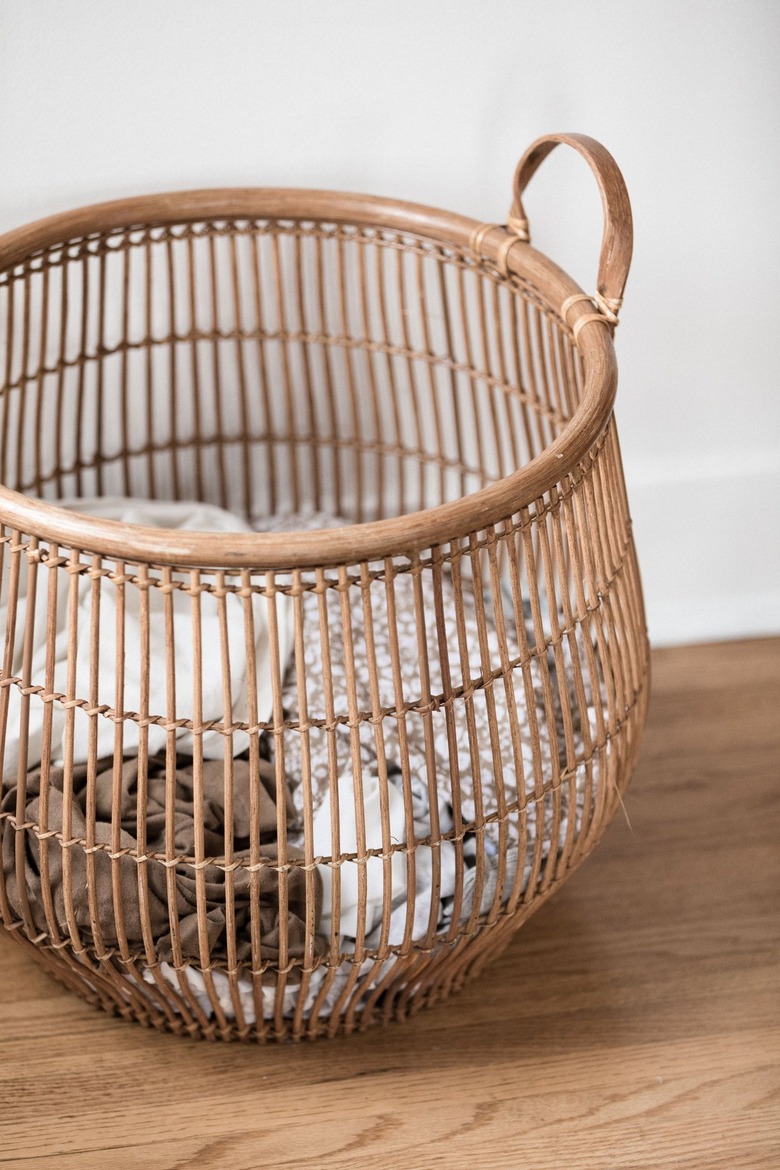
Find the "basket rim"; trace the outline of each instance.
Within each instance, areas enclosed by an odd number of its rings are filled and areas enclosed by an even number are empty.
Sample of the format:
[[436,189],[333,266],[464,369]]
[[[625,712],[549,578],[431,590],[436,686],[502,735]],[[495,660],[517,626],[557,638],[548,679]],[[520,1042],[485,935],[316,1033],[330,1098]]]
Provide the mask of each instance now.
[[[582,401],[559,435],[530,461],[499,480],[465,496],[413,512],[337,528],[288,532],[214,533],[162,529],[91,517],[0,485],[0,523],[23,534],[130,563],[213,569],[250,569],[257,572],[356,564],[407,554],[458,540],[507,518],[532,503],[572,472],[595,444],[611,416],[617,383],[617,366],[610,328],[581,328],[576,344],[585,364]],[[0,273],[48,248],[112,230],[174,225],[212,220],[249,218],[320,222],[403,232],[468,253],[480,220],[425,205],[370,195],[320,189],[247,187],[203,189],[145,195],[88,205],[41,219],[0,235]],[[565,299],[584,293],[572,278],[545,255],[524,242],[504,255],[508,274],[531,286],[558,317]],[[509,233],[499,225],[482,238],[480,258],[494,264]]]

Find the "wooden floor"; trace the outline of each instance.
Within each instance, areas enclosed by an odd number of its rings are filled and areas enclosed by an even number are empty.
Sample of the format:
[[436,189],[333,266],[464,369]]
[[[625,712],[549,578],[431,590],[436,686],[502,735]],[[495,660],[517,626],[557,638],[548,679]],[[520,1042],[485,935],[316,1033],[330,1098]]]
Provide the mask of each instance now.
[[509,949],[468,991],[404,1024],[328,1043],[263,1049],[192,1042],[145,1031],[96,1013],[49,980],[7,936],[0,937],[0,1168],[156,1170],[355,1170],[359,1168],[563,1170],[776,1168],[780,1161],[780,640],[659,651],[654,657],[654,696],[641,764],[626,802],[632,828],[619,819],[583,870],[519,932]]

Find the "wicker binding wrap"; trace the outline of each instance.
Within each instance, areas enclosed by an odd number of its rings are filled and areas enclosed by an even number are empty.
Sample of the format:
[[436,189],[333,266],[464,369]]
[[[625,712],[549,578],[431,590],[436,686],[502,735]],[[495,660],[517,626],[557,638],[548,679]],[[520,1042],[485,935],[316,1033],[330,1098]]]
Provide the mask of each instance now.
[[[0,749],[5,753],[0,912],[4,925],[50,972],[96,1006],[169,1031],[211,1038],[262,1040],[330,1035],[405,1016],[461,987],[506,946],[516,928],[586,857],[615,813],[635,764],[647,703],[649,649],[613,412],[617,372],[612,338],[631,256],[631,213],[622,177],[607,150],[582,135],[551,135],[531,146],[518,166],[508,225],[483,225],[456,214],[379,198],[312,190],[212,190],[128,199],[56,216],[0,237],[0,320],[5,321],[0,403],[0,564],[5,641],[0,670]],[[529,242],[522,193],[539,164],[558,142],[573,146],[588,162],[601,188],[605,225],[597,292],[592,299]],[[202,501],[226,508],[259,528],[267,517],[320,513],[342,518],[340,526],[213,534],[128,525],[56,507],[74,495]],[[190,734],[195,843],[191,855],[177,853],[174,828],[177,734]],[[225,821],[217,850],[204,828],[204,738],[221,736]],[[268,775],[278,823],[270,848],[253,826],[239,850],[230,826],[239,781],[255,821]],[[490,768],[473,748],[468,769],[456,758],[458,737],[477,743],[476,715],[500,702],[511,718],[509,739],[490,733]],[[405,736],[421,735],[431,810],[425,837],[415,830]],[[304,648],[304,601],[313,597],[323,663],[336,642],[344,649],[346,673],[311,677]],[[245,624],[249,687],[237,713],[230,693],[228,603]],[[166,735],[158,768],[165,847],[147,850],[151,727]],[[259,605],[268,626],[270,715],[259,713],[251,626]],[[132,846],[120,833],[123,764],[131,738],[139,775],[131,812]],[[381,841],[362,823],[366,750],[372,752],[381,813]],[[183,950],[175,891],[178,878],[192,879],[195,953]],[[315,850],[313,794],[319,784],[332,796],[330,853]],[[347,866],[358,892],[356,937],[344,944],[338,895]],[[199,699],[205,677],[221,680],[226,717],[204,720]],[[424,850],[434,892],[420,930],[413,891]],[[309,746],[315,731],[334,745],[326,776],[312,775]],[[401,596],[410,597],[417,640],[400,642],[394,616]],[[444,918],[435,904],[445,852],[454,865],[453,892]],[[365,902],[378,872],[384,903],[368,942]],[[184,648],[195,672],[193,695],[177,694],[175,665]],[[167,917],[165,962],[149,914],[152,887]],[[116,614],[111,678],[101,677],[107,608]],[[398,865],[412,910],[390,930]],[[126,705],[124,671],[141,659],[139,709]],[[380,612],[389,629],[389,663],[377,663],[373,641]],[[214,944],[208,917],[215,873],[224,928]],[[149,709],[149,675],[167,680],[165,709]],[[345,798],[357,825],[354,849],[340,843]],[[140,614],[141,645],[126,642],[124,619],[131,606]],[[221,620],[219,637],[203,639],[202,609],[209,604]],[[401,835],[390,826],[389,786],[406,811]],[[111,724],[114,755],[97,761],[98,731]],[[278,938],[269,958],[263,914],[278,911]],[[281,653],[281,601],[291,615],[291,655]],[[67,666],[62,684],[54,677],[55,640],[62,637]],[[128,938],[127,872],[141,934]],[[436,767],[434,735],[450,745],[452,767]],[[150,612],[160,602],[165,638],[149,638]],[[287,935],[291,901],[302,906],[296,946]],[[29,724],[42,719],[42,749],[31,759]],[[325,716],[308,713],[314,684],[324,692]],[[464,604],[476,612],[477,638],[464,634]],[[64,751],[51,748],[51,727],[64,726]],[[402,746],[391,762],[384,749],[391,733]],[[246,736],[239,777],[233,740]],[[291,778],[300,796],[296,815],[288,808]],[[41,669],[34,668],[35,640],[46,645]],[[40,873],[40,890],[29,885],[31,856]],[[88,743],[85,759],[73,759],[78,735]],[[350,657],[359,636],[367,662]],[[99,805],[110,830],[97,832]]]

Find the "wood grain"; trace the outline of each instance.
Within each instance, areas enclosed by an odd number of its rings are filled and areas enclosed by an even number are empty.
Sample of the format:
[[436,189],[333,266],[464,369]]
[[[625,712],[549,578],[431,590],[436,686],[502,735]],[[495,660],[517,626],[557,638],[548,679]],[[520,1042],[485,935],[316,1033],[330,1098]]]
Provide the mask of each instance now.
[[265,1049],[192,1042],[143,1030],[96,1013],[51,981],[6,937],[0,938],[0,1168],[71,1170],[111,1164],[126,1170],[234,1170],[357,1167],[531,1168],[537,1170],[675,1167],[696,1170],[776,1167],[780,1162],[780,1102],[778,769],[779,640],[665,650],[654,655],[654,696],[641,764],[625,802],[632,827],[618,820],[585,868],[518,934],[505,954],[468,991],[404,1024],[333,1042]]

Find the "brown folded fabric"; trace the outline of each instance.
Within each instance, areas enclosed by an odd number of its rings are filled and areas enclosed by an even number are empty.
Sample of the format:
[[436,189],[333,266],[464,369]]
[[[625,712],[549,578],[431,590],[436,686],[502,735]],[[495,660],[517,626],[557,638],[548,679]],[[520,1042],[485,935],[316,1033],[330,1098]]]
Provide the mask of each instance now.
[[[205,962],[199,941],[197,879],[192,862],[175,866],[170,903],[166,865],[152,858],[141,864],[126,854],[113,862],[106,849],[95,849],[92,897],[103,946],[116,946],[119,936],[112,883],[118,876],[125,937],[135,952],[144,946],[144,908],[157,959],[174,962],[171,922],[177,922],[182,958]],[[259,869],[261,959],[278,963],[281,938],[286,934],[288,959],[302,958],[305,944],[306,885],[304,872],[294,868],[286,874],[286,914],[280,918],[280,881],[276,869]],[[219,866],[208,864],[202,870],[201,918],[212,960],[226,957],[226,902],[228,880],[234,889],[236,951],[238,962],[250,959],[250,874],[244,867],[233,870],[231,880]],[[205,857],[225,856],[224,762],[206,759],[203,763],[202,819]],[[195,856],[195,809],[192,759],[179,758],[175,775],[174,830],[176,855]],[[151,757],[148,762],[145,854],[165,854],[165,757]],[[232,759],[234,860],[249,859],[250,825],[250,764],[245,758]],[[72,916],[86,945],[93,943],[87,858],[83,844],[70,846]],[[258,814],[262,857],[276,857],[277,832],[276,787],[272,765],[261,759]],[[138,759],[124,761],[121,776],[120,849],[140,853],[137,837]],[[39,838],[31,828],[25,834],[24,882],[30,914],[37,931],[49,933],[42,897]],[[110,846],[113,770],[111,759],[99,761],[95,778],[95,843]],[[48,882],[57,923],[63,935],[67,935],[66,897],[63,882],[63,847],[54,836],[48,840]],[[17,880],[14,827],[3,819],[2,857],[8,900],[15,913],[22,917],[22,897]],[[87,766],[73,767],[72,838],[86,837]],[[48,829],[63,830],[63,770],[53,767],[49,773]],[[40,768],[27,775],[25,821],[40,826]],[[314,870],[315,928],[321,914],[321,886],[319,874]],[[16,812],[16,785],[4,792],[2,810]],[[284,819],[292,827],[294,813],[288,796]]]

